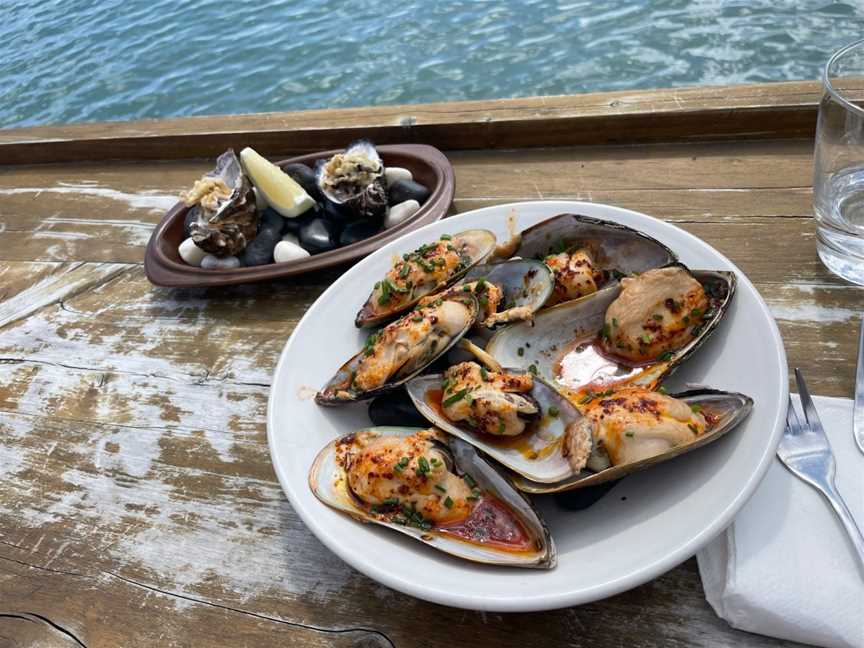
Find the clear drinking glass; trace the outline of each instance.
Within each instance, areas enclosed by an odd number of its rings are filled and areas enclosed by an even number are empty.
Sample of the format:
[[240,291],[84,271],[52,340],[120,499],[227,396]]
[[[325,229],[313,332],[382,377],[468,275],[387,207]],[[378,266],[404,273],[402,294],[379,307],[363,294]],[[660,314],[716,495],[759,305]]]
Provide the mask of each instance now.
[[827,63],[823,75],[824,94],[820,105],[815,142],[814,177],[814,207],[817,223],[817,251],[825,267],[841,277],[856,284],[864,285],[864,106],[864,39],[850,44],[836,52]]

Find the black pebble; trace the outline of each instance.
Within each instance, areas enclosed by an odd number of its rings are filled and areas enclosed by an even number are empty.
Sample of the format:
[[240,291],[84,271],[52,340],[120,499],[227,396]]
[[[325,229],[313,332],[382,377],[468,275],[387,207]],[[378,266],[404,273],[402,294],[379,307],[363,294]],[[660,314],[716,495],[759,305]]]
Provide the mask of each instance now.
[[421,206],[430,195],[430,191],[424,186],[412,180],[404,180],[399,180],[388,187],[388,201],[391,206],[401,203],[407,200],[416,200]]
[[329,200],[324,199],[322,213],[324,218],[330,222],[343,227],[348,221],[351,215],[349,211],[341,206]]
[[588,508],[597,502],[617,484],[621,479],[603,483],[596,486],[583,488],[554,494],[555,501],[558,507],[567,510],[582,510]]
[[414,406],[412,401],[403,388],[399,390],[378,396],[369,403],[368,416],[374,425],[389,426],[404,426],[429,427],[430,423],[426,420]]
[[293,179],[317,202],[321,202],[323,199],[321,192],[317,185],[314,171],[307,165],[300,163],[292,163],[282,167],[282,170]]
[[248,244],[243,252],[240,256],[240,261],[243,266],[255,266],[273,263],[273,254],[275,246],[281,239],[281,232],[273,229],[265,229],[260,232],[252,242]]
[[368,221],[356,221],[347,225],[343,231],[339,239],[340,246],[344,246],[352,244],[367,238],[378,232],[380,228],[377,223]]
[[273,209],[269,207],[260,215],[258,229],[260,234],[266,230],[275,232],[277,234],[281,234],[284,228],[286,219]]
[[301,246],[312,254],[328,251],[337,247],[340,233],[340,228],[334,224],[326,220],[320,218],[311,221],[307,224],[301,227],[299,233],[299,238]]
[[317,205],[295,218],[283,218],[284,223],[282,232],[294,234],[295,236],[299,236],[301,228],[322,215],[319,207]]

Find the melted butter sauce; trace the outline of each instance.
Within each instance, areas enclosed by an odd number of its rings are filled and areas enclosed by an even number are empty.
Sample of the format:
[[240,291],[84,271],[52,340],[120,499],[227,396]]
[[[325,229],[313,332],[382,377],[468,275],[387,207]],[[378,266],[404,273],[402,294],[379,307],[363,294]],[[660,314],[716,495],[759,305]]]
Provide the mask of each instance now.
[[[528,432],[515,436],[500,436],[490,435],[471,430],[471,433],[489,445],[504,449],[512,449],[519,452],[525,458],[531,460],[538,460],[546,458],[559,450],[563,440],[562,438],[548,440],[544,439],[542,434]],[[428,405],[433,408],[438,415],[447,420],[449,419],[444,412],[442,405],[443,393],[441,389],[428,389],[425,395],[425,400]],[[542,430],[551,419],[545,414],[536,427]]]

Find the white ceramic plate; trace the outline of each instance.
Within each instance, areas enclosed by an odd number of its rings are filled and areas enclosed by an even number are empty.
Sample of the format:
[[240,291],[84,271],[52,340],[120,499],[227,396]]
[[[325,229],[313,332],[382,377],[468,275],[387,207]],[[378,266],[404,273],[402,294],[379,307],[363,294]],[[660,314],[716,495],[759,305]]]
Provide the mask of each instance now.
[[[729,260],[700,240],[674,226],[642,214],[603,204],[555,201],[537,201],[484,208],[436,222],[392,242],[347,271],[308,310],[284,348],[274,376],[268,407],[268,439],[275,471],[294,509],[317,537],[348,564],[381,583],[414,596],[442,604],[486,611],[532,611],[570,606],[604,598],[642,584],[686,560],[722,531],[751,495],[771,463],[783,426],[788,391],[786,358],[778,329],[767,307],[750,282]],[[459,561],[386,529],[361,524],[326,507],[311,494],[306,475],[317,451],[334,437],[369,425],[365,404],[330,409],[317,406],[310,397],[363,342],[368,332],[356,329],[352,322],[375,282],[390,266],[393,255],[409,251],[444,234],[471,228],[488,228],[505,241],[508,236],[507,218],[514,215],[519,230],[565,211],[616,221],[645,232],[669,246],[691,268],[735,270],[739,276],[738,290],[727,316],[713,336],[665,385],[672,391],[692,382],[745,393],[754,398],[755,408],[744,424],[713,444],[623,480],[588,510],[575,512],[563,509],[552,495],[534,498],[556,541],[560,564],[548,571],[481,566]]]

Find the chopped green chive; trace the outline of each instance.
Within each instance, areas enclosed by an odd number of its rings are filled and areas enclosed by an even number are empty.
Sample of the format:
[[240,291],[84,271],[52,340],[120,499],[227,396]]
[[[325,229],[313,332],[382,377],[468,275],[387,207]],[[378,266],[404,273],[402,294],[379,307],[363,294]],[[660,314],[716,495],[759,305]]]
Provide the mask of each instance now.
[[418,459],[418,465],[417,472],[424,475],[432,470],[426,458],[421,455]]
[[618,322],[617,318],[612,318],[612,326],[614,327],[618,327]]
[[464,480],[470,488],[474,489],[477,485],[476,481],[475,481],[471,475],[466,473],[463,477]]
[[503,419],[499,419],[498,434],[504,434],[506,428],[505,423]]
[[468,393],[468,388],[464,388],[446,399],[442,403],[444,407],[446,407],[455,403],[464,398]]
[[524,348],[522,347],[518,347],[517,350],[517,355],[520,357],[524,356]]
[[404,264],[403,264],[399,272],[399,278],[403,278],[407,277],[410,272],[410,266],[406,263]]
[[699,317],[701,313],[701,312],[699,309],[695,308],[691,310],[691,313],[690,313],[692,317]]
[[558,408],[554,406],[550,406],[547,411],[548,411],[549,416],[554,418],[559,416],[560,412]]
[[385,506],[394,506],[399,504],[399,502],[397,498],[393,497],[386,499],[382,501],[382,505]]
[[443,493],[447,493],[446,489],[439,484],[435,484],[435,489]]
[[673,356],[673,352],[669,351],[667,351],[659,355],[657,360],[662,361],[666,361],[671,360]]
[[697,404],[691,404],[690,407],[692,412],[696,413],[700,412],[702,408],[701,405]]
[[528,368],[528,371],[534,375],[538,375],[538,370],[535,364],[532,363]]
[[443,234],[440,236],[440,240],[451,240],[452,238],[453,237],[449,234]]
[[698,434],[699,432],[697,427],[693,424],[688,424],[688,426],[690,429],[694,434]]
[[653,315],[652,314],[652,319],[654,319],[656,321],[662,321],[663,319],[663,315],[658,313]]
[[480,370],[481,377],[483,381],[489,381],[489,377],[488,372],[485,367],[481,367]]
[[422,322],[424,318],[420,315],[415,315],[417,316],[413,316],[411,319],[412,322],[418,323]]
[[625,436],[630,437],[632,437],[636,434],[632,431],[627,431],[625,434]]
[[450,496],[447,496],[444,500],[444,504],[446,508],[451,509],[454,503]]

